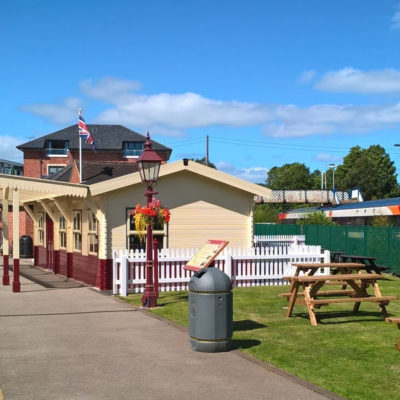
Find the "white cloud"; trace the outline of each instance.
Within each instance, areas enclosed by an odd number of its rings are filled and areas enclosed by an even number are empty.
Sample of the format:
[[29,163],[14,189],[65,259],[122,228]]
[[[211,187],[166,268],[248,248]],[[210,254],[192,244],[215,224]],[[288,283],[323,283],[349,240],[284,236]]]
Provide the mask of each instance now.
[[[400,121],[400,104],[370,106],[329,104],[323,104],[301,107],[294,105],[276,105],[214,100],[195,93],[172,94],[164,93],[150,95],[131,93],[139,87],[137,82],[120,80],[112,78],[106,78],[95,84],[89,81],[82,82],[81,87],[85,94],[95,99],[112,104],[96,118],[91,118],[91,122],[118,124],[126,125],[135,129],[149,130],[152,134],[173,137],[184,137],[187,129],[194,128],[216,126],[246,127],[259,126],[265,135],[278,138],[303,137],[314,135],[329,135],[335,133],[357,134],[382,129],[393,129]],[[46,118],[61,125],[75,121],[80,101],[75,98],[71,98],[58,105],[46,104],[25,105],[24,110]],[[391,70],[391,74],[382,75],[380,90],[384,90],[384,82],[389,87],[389,75],[393,84],[397,82],[400,93],[400,72]],[[374,74],[353,71],[347,74],[356,76]],[[346,86],[344,81],[348,78],[343,78],[342,87]],[[377,79],[374,87],[379,87]],[[336,78],[332,72],[331,79]],[[353,89],[357,85],[353,81]],[[370,84],[370,91],[374,86]],[[386,75],[386,81],[382,78]]]
[[304,137],[318,134],[321,135],[327,135],[340,132],[341,133],[353,134],[369,132],[375,130],[387,128],[391,129],[400,123],[400,103],[392,105],[385,106],[319,105],[303,108],[292,105],[286,106],[279,106],[276,110],[276,119],[273,123],[265,125],[262,129],[265,135],[273,137]]
[[16,146],[22,144],[21,138],[20,139],[6,135],[2,135],[4,136],[0,136],[0,144],[1,142],[0,151],[0,158],[3,159],[22,163],[23,154],[20,150],[16,149]]
[[[337,71],[331,71],[327,73],[315,84],[315,88],[326,91],[337,92],[344,92],[366,94],[395,93],[400,93],[400,71],[392,69],[387,69],[372,71],[363,71],[353,68],[347,67]],[[400,11],[399,13],[399,24],[400,22]]]
[[319,153],[312,159],[315,161],[319,161],[329,163],[341,163],[343,159],[342,157],[336,155],[324,153]]
[[302,73],[298,80],[300,82],[298,83],[303,83],[303,84],[311,82],[314,79],[315,75],[315,71],[313,70],[307,70]]
[[98,120],[103,123],[114,123],[118,121],[123,124],[130,124],[142,126],[147,126],[155,124],[162,125],[174,128],[182,129],[214,125],[245,126],[256,125],[264,122],[270,120],[272,116],[267,106],[250,103],[242,103],[233,101],[227,102],[209,99],[195,93],[174,94],[163,93],[154,95],[130,95],[124,98],[124,102],[117,102],[114,107],[107,110],[98,116]]
[[252,103],[246,103],[234,101],[221,101],[207,98],[195,93],[172,94],[164,93],[149,95],[131,93],[138,89],[138,83],[131,81],[123,81],[113,78],[106,78],[95,84],[90,81],[83,81],[80,86],[82,91],[89,97],[109,103],[114,105],[99,115],[97,119],[100,123],[116,123],[143,127],[156,126],[161,130],[166,131],[165,135],[181,136],[184,129],[214,125],[243,126],[257,125],[272,119],[269,106]]
[[392,30],[396,30],[400,29],[400,5],[398,5],[397,8],[397,10],[393,16],[391,22],[391,28]]
[[238,177],[242,179],[250,181],[254,183],[265,183],[267,175],[268,169],[261,167],[239,168],[236,167],[232,164],[228,162],[223,161],[215,162],[217,169],[230,174]]
[[123,80],[111,77],[105,77],[99,81],[95,84],[93,84],[93,80],[90,79],[82,81],[80,84],[80,88],[82,92],[86,95],[91,98],[109,103],[114,103],[123,102],[125,97],[132,91],[136,91],[141,88],[141,83],[136,81]]
[[78,110],[82,103],[79,99],[75,98],[67,98],[63,103],[58,105],[54,104],[36,104],[26,105],[21,108],[24,111],[29,112],[38,116],[47,118],[49,120],[54,123],[62,125],[70,123],[78,118]]

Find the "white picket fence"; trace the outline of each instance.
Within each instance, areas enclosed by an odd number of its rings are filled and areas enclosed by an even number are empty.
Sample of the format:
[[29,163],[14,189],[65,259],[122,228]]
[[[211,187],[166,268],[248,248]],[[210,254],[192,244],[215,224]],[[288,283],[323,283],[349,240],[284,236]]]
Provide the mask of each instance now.
[[[249,248],[245,249],[237,248],[227,248],[215,259],[215,266],[225,272],[231,279],[234,286],[242,287],[280,285],[287,284],[281,277],[293,275],[295,270],[291,263],[297,262],[310,263],[330,261],[330,251],[321,252],[321,246],[313,246],[299,245],[297,246],[283,247]],[[113,293],[125,296],[129,293],[140,293],[144,291],[146,276],[145,265],[146,255],[144,251],[113,250]],[[193,272],[183,269],[186,264],[198,250],[194,249],[163,249],[158,251],[158,271],[159,291],[175,291],[188,290],[188,285]],[[325,268],[317,274],[329,274],[329,269]]]
[[300,245],[305,244],[305,235],[254,235],[254,246],[257,247],[285,246]]

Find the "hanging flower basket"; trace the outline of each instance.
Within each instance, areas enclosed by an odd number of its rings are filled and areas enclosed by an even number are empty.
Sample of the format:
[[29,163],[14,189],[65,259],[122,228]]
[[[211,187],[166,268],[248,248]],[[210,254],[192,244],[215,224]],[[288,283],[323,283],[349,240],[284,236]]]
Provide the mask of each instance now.
[[146,233],[146,227],[149,225],[154,225],[158,223],[168,223],[170,219],[170,212],[167,208],[162,206],[159,200],[153,198],[151,202],[148,206],[143,207],[139,204],[137,204],[136,208],[130,212],[133,217],[135,224],[135,229],[138,233],[139,238],[142,242],[144,240]]

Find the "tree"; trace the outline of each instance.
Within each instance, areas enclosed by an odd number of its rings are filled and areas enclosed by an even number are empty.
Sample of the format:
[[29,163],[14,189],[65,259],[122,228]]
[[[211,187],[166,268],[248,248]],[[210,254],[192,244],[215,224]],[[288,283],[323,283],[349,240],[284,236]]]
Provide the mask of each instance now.
[[373,226],[383,227],[394,226],[394,221],[390,220],[388,216],[380,215],[378,216],[376,216],[371,219],[370,225]]
[[293,163],[291,164],[286,164],[281,167],[274,167],[269,170],[266,183],[266,186],[271,189],[311,189],[314,185],[313,178],[311,177],[309,169],[304,164],[300,163]]
[[[206,157],[204,157],[200,159],[190,159],[193,161],[201,164],[206,165]],[[209,161],[208,164],[208,166],[212,168],[217,169],[215,165],[214,163],[213,165],[213,163]]]
[[273,223],[278,223],[279,221],[278,216],[281,209],[282,208],[280,204],[257,204],[254,209],[253,220],[254,218],[254,223],[266,223],[264,222]]
[[366,149],[362,149],[358,146],[352,147],[348,155],[343,159],[343,163],[337,167],[335,174],[335,185],[337,189],[346,191],[354,187],[360,187],[365,200],[394,197],[399,194],[399,188],[397,184],[397,176],[394,164],[390,157],[380,145],[373,145]]

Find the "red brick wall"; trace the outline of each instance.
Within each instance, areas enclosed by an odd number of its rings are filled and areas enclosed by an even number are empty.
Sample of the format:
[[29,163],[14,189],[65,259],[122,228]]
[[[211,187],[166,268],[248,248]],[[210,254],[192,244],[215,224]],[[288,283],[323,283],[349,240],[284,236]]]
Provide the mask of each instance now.
[[60,275],[67,276],[67,254],[66,250],[59,250],[58,253],[58,272]]
[[47,268],[46,259],[46,249],[42,246],[37,246],[37,262],[36,266],[38,266],[42,268]]
[[72,278],[81,282],[83,282],[92,286],[96,286],[96,278],[98,270],[98,261],[97,257],[91,255],[83,256],[79,253],[73,253],[73,269]]
[[[100,260],[95,256],[91,255],[87,256],[83,256],[79,253],[68,253],[64,250],[58,250],[60,251],[55,251],[56,267],[60,275],[66,276],[71,275],[68,277],[103,290],[107,290],[112,288],[112,260]],[[42,246],[35,246],[35,265],[43,268],[47,268],[46,261],[46,249]]]
[[[33,238],[33,222],[31,218],[27,215],[25,211],[21,208],[19,212],[19,224],[20,228],[19,233],[19,237],[21,237],[25,235],[31,236],[32,240]],[[13,217],[12,210],[9,210],[8,220],[9,230],[9,245],[11,246],[13,242]]]
[[75,163],[73,168],[72,171],[70,179],[71,184],[72,183],[80,183],[80,174],[78,169],[76,163]]
[[69,153],[67,157],[58,157],[50,158],[46,157],[44,151],[35,151],[32,150],[24,152],[24,176],[30,177],[39,178],[43,175],[48,175],[47,165],[61,165],[65,166],[71,164],[73,161],[73,156]]
[[[54,157],[52,158],[46,157],[44,151],[36,151],[30,150],[24,152],[24,176],[38,178],[42,175],[48,175],[47,165],[70,165],[74,160],[79,163],[79,152],[75,151],[69,152],[67,157]],[[118,162],[135,163],[137,158],[124,158],[122,150],[118,151],[101,151],[96,153],[93,151],[83,151],[83,157],[84,161],[96,161],[100,160],[106,162]],[[165,152],[160,152],[159,155],[166,163],[167,155]]]

